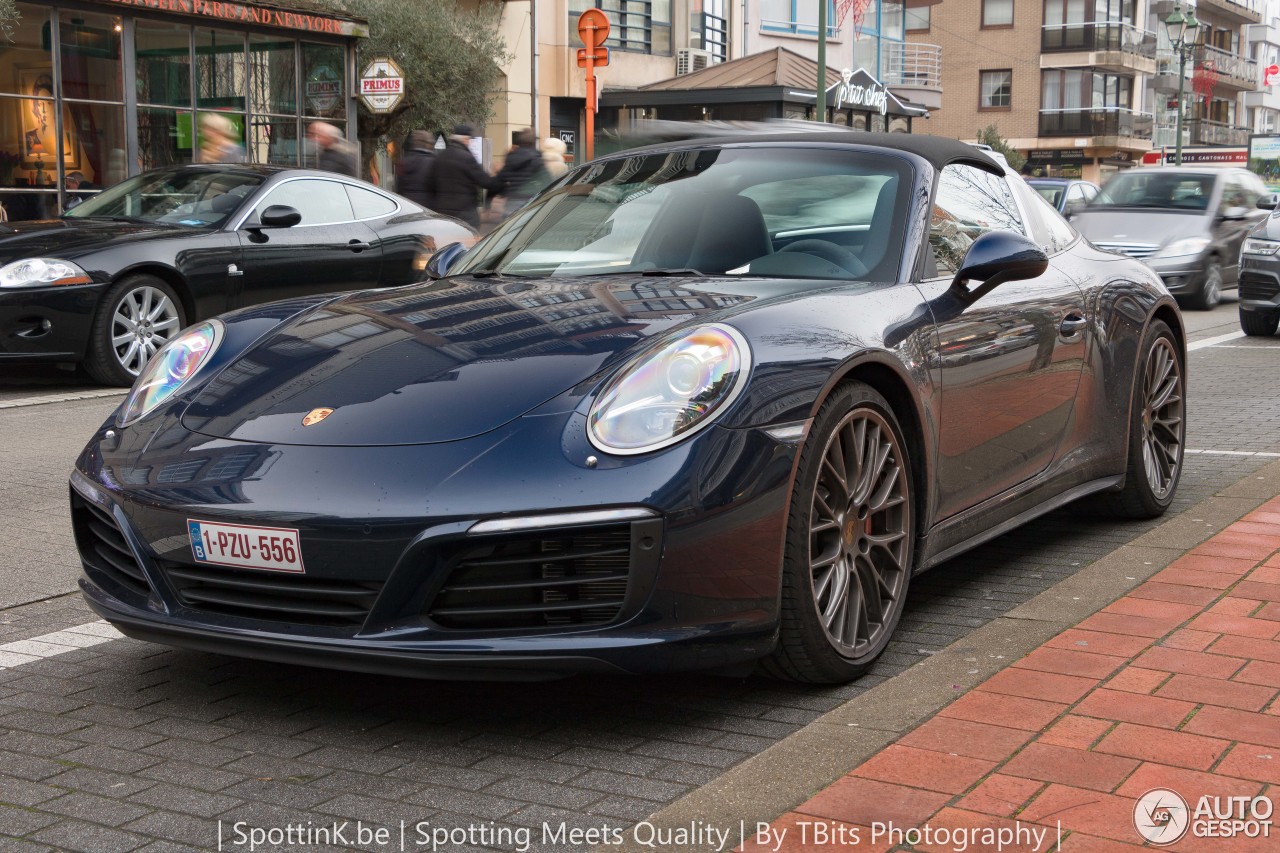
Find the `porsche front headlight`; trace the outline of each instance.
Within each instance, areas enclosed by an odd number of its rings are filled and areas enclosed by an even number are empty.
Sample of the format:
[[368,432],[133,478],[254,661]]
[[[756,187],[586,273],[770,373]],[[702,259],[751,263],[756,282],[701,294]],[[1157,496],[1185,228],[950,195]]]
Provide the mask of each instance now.
[[27,258],[15,261],[0,267],[0,288],[10,288],[63,285],[86,284],[92,283],[92,279],[77,265],[68,261],[48,258]]
[[607,454],[636,455],[672,445],[711,423],[740,393],[750,371],[750,349],[744,337],[735,329],[714,323],[696,328],[675,338],[662,347],[629,363],[608,382],[589,410],[588,433],[592,445]]
[[219,320],[208,320],[192,327],[169,342],[151,359],[136,380],[124,405],[118,423],[122,427],[139,420],[174,395],[191,380],[208,361],[223,340],[224,326]]

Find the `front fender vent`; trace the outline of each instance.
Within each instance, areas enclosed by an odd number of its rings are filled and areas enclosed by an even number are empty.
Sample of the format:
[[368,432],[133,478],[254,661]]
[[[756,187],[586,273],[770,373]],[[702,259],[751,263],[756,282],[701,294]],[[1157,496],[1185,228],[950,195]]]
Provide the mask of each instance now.
[[71,512],[74,535],[79,552],[87,570],[104,576],[116,585],[137,595],[147,597],[152,593],[151,586],[113,515],[106,509],[87,500],[73,491],[71,499]]

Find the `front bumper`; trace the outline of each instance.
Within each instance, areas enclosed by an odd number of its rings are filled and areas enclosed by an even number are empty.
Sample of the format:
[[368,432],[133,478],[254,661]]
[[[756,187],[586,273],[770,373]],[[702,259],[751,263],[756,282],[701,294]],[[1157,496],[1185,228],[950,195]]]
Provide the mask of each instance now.
[[1242,264],[1239,288],[1239,306],[1241,310],[1266,313],[1280,312],[1280,258],[1262,258],[1248,255],[1242,257]]
[[[565,416],[524,417],[482,437],[434,445],[358,448],[258,445],[199,437],[172,423],[152,435],[97,437],[82,455],[72,479],[73,521],[85,571],[81,589],[93,610],[130,636],[186,647],[291,663],[424,677],[529,678],[580,672],[646,672],[730,667],[768,654],[776,641],[783,539],[796,447],[761,430],[711,429],[646,460],[602,460],[596,469],[578,463],[576,450],[562,445]],[[248,598],[245,590],[261,578],[278,587],[293,581],[272,573],[204,567],[195,597],[187,518],[299,529],[309,588]],[[456,597],[441,605],[463,563],[511,563],[510,557],[544,566],[530,584],[549,584],[555,595],[515,604],[552,614],[550,625],[448,616],[477,609],[476,600]],[[555,555],[568,548],[585,554],[610,535],[626,540],[625,585],[591,576],[581,583],[595,595],[583,618],[566,622],[559,614],[565,589]],[[525,559],[530,532],[474,533],[478,522],[594,510],[602,507],[640,509],[622,532],[616,524],[558,522],[535,532],[547,558]],[[338,621],[319,619],[296,602],[318,590],[338,596],[364,596],[367,609]],[[509,608],[507,599],[478,603],[478,610]],[[102,538],[102,525],[117,528],[115,544]]]
[[80,361],[85,353],[92,323],[105,284],[91,284],[78,286],[0,289],[0,363],[25,361]]
[[1205,256],[1199,256],[1152,257],[1142,258],[1143,262],[1153,269],[1161,278],[1169,292],[1175,296],[1195,295],[1204,282],[1205,271]]

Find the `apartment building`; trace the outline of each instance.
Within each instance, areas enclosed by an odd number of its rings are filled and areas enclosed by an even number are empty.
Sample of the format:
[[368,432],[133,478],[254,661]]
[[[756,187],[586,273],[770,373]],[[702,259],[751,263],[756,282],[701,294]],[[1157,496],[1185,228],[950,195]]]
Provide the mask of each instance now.
[[[770,52],[780,47],[814,60],[818,50],[818,4],[812,0],[514,0],[504,3],[501,29],[511,55],[496,93],[495,113],[484,131],[498,157],[509,147],[511,132],[534,125],[535,82],[538,136],[554,135],[566,140],[571,158],[580,153],[586,97],[584,73],[576,65],[576,53],[581,44],[576,29],[577,18],[588,8],[600,8],[610,18],[610,64],[597,72],[604,91],[637,88],[739,58]],[[835,0],[828,0],[828,68],[864,68],[903,101],[934,109],[941,105],[941,47],[907,38],[908,30],[942,0],[868,0],[859,21],[849,18],[837,24]]]
[[1243,98],[1250,117],[1249,126],[1255,134],[1280,134],[1280,74],[1272,74],[1267,70],[1272,66],[1280,67],[1280,0],[1266,0],[1263,10],[1263,22],[1248,26],[1248,42],[1259,71],[1261,84],[1257,90],[1246,92]]
[[[1027,172],[1102,180],[1115,171],[1139,163],[1146,152],[1175,145],[1179,64],[1162,23],[1176,7],[1173,0],[952,0],[932,7],[928,30],[908,32],[908,38],[940,45],[947,58],[947,104],[931,117],[929,131],[970,140],[985,126],[996,124],[1001,135],[1028,157]],[[1244,94],[1260,87],[1260,68],[1251,54],[1248,27],[1262,22],[1264,0],[1200,0],[1180,7],[1193,10],[1200,23],[1185,66],[1183,146],[1236,146],[1248,144],[1249,116]]]

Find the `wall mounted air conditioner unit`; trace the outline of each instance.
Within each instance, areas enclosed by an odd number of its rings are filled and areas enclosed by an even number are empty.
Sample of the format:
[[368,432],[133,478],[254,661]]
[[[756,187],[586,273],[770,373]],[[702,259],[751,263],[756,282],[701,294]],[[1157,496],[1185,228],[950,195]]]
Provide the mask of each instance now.
[[677,50],[676,61],[676,75],[679,76],[695,72],[717,63],[716,59],[709,51],[695,48],[682,48]]

